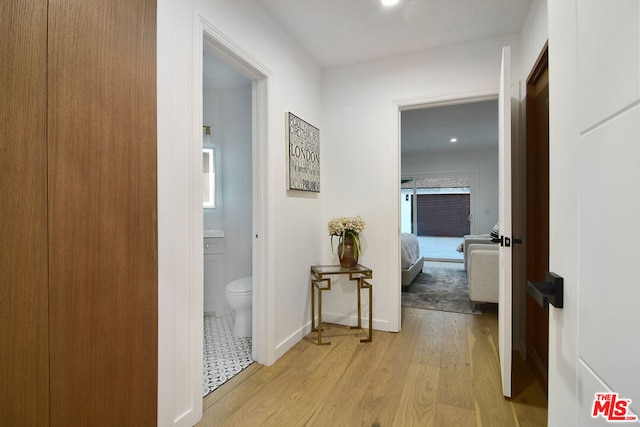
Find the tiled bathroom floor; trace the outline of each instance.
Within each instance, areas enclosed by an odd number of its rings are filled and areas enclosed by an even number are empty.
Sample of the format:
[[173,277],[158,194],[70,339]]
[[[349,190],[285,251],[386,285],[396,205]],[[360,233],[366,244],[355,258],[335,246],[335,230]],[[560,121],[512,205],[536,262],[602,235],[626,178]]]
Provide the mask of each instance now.
[[234,317],[233,309],[226,307],[222,317],[217,317],[210,315],[204,315],[204,346],[203,369],[203,398],[223,384],[252,363],[251,356],[252,343],[251,337],[241,338],[233,337],[232,332]]

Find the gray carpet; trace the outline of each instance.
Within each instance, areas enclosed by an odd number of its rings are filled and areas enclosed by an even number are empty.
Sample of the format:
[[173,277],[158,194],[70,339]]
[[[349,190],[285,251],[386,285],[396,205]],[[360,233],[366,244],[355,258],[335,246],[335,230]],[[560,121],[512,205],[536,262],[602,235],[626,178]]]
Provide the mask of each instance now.
[[466,272],[461,269],[451,269],[443,268],[425,267],[423,272],[419,273],[413,282],[409,285],[408,290],[402,292],[402,305],[408,307],[453,312],[468,314],[483,314],[479,305],[475,312],[472,311],[467,282]]

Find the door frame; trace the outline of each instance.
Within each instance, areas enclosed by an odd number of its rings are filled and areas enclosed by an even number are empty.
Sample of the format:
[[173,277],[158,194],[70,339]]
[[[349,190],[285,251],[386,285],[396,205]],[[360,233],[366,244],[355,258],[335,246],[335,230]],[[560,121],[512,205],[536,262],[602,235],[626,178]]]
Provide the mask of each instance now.
[[190,247],[192,251],[189,268],[190,288],[190,325],[191,337],[190,354],[192,402],[195,412],[201,416],[202,412],[203,308],[203,255],[202,159],[203,89],[203,50],[209,51],[252,81],[252,271],[253,282],[252,319],[253,336],[252,343],[252,359],[267,366],[274,358],[273,334],[275,318],[273,287],[269,287],[268,250],[269,241],[268,202],[267,106],[269,69],[254,58],[204,18],[201,14],[195,13],[192,61],[191,115],[192,125],[189,162],[190,176],[189,184],[190,210]]
[[[392,148],[395,147],[396,159],[397,164],[391,164],[390,168],[396,172],[392,174],[394,180],[393,197],[397,207],[397,229],[392,231],[393,235],[390,241],[395,243],[397,254],[396,261],[397,283],[401,283],[400,259],[401,255],[401,212],[400,195],[401,165],[401,112],[411,110],[424,108],[494,100],[498,98],[498,85],[471,90],[438,94],[429,96],[416,97],[393,100],[390,109],[390,137]],[[398,332],[401,328],[401,286],[391,287],[389,297],[390,314],[389,319],[389,330]]]
[[509,240],[513,238],[512,219],[513,215],[512,180],[513,118],[518,116],[511,111],[516,104],[513,103],[511,67],[511,46],[503,46],[502,51],[502,57],[500,71],[500,84],[498,104],[498,202],[500,235],[498,271],[498,288],[499,292],[498,313],[498,345],[503,393],[505,397],[512,397],[512,362],[513,340],[513,255],[512,245]]
[[[526,300],[525,307],[525,313],[526,317],[524,338],[525,338],[526,359],[527,363],[547,394],[548,388],[548,348],[547,351],[547,366],[542,366],[542,363],[530,347],[530,342],[535,334],[537,328],[532,328],[530,314],[527,308],[532,302],[529,296],[525,296]],[[548,43],[545,44],[526,80],[525,103],[526,107],[524,137],[525,153],[530,151],[530,144],[537,141],[531,141],[529,120],[531,112],[529,86],[537,81],[541,73],[548,69]],[[529,179],[539,177],[539,167],[532,168],[528,167],[529,163],[528,155],[525,154],[526,162],[524,167],[526,176],[524,192],[525,196],[524,222],[525,226],[524,241],[524,258],[528,261],[530,247],[528,243],[529,233],[525,232],[530,227],[529,204],[530,195],[526,183]],[[549,270],[549,151],[547,147],[546,156],[546,170],[546,194],[546,205],[541,207],[546,207],[546,230],[536,230],[537,236],[541,231],[546,233],[546,261],[545,272]],[[524,283],[528,280],[543,280],[545,277],[526,277]],[[549,327],[547,322],[546,327],[547,344],[549,335]],[[547,135],[547,146],[550,139]],[[536,216],[540,216],[540,212],[536,212]],[[545,367],[547,372],[542,372]],[[547,122],[547,133],[548,131],[548,120]]]

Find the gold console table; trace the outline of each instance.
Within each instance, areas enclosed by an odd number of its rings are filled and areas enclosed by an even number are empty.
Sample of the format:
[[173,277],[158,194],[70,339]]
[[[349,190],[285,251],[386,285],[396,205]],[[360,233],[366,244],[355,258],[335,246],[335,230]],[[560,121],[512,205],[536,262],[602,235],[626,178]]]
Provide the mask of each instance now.
[[[331,290],[331,275],[349,275],[349,281],[357,281],[358,324],[350,329],[362,329],[361,320],[361,289],[368,289],[369,293],[369,333],[368,338],[359,340],[362,342],[372,342],[372,285],[366,280],[372,278],[372,270],[359,264],[353,268],[346,268],[339,265],[317,265],[311,267],[311,302],[312,332],[318,332],[318,345],[329,345],[331,342],[322,342],[322,292]],[[315,295],[317,291],[318,297],[318,323],[317,328],[315,322]]]

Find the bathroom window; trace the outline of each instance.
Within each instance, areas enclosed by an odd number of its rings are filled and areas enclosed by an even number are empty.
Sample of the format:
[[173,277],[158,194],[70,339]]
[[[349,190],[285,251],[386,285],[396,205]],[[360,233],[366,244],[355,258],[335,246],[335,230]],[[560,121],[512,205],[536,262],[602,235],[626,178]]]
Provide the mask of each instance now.
[[203,208],[216,208],[216,195],[215,190],[216,186],[215,171],[215,154],[213,148],[203,148]]

